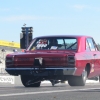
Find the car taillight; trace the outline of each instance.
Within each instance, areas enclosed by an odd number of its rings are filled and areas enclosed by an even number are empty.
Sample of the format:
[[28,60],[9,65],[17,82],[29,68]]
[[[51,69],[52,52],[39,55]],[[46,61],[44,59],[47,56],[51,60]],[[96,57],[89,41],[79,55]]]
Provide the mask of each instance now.
[[5,61],[7,65],[8,64],[13,64],[14,62],[14,56],[12,57],[6,57]]
[[68,65],[75,65],[75,57],[73,56],[69,56],[68,55],[67,60]]

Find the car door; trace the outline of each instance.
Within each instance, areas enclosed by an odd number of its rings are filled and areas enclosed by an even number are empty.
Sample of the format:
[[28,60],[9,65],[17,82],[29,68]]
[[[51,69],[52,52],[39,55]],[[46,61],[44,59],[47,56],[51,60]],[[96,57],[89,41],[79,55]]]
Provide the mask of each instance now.
[[100,67],[99,69],[98,59],[99,61],[98,56],[97,48],[95,46],[94,42],[92,38],[87,38],[87,41],[89,45],[90,51],[91,57],[90,55],[91,59],[90,57],[91,62],[90,60],[91,66],[90,73],[92,77],[97,76],[99,73]]
[[94,40],[93,39],[93,43],[95,48],[94,56],[95,66],[97,66],[97,72],[100,76],[100,52]]

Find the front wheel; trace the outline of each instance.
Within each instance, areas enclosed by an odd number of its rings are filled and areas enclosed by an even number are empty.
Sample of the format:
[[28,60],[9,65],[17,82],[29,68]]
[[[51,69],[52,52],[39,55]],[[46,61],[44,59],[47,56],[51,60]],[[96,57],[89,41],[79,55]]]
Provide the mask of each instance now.
[[22,84],[26,87],[40,87],[40,86],[41,80],[40,82],[38,77],[35,77],[31,75],[21,75],[21,80]]
[[68,80],[68,84],[71,86],[85,86],[86,81],[87,77],[87,69],[84,69],[81,76],[71,76]]
[[98,78],[99,80],[100,83],[100,74]]

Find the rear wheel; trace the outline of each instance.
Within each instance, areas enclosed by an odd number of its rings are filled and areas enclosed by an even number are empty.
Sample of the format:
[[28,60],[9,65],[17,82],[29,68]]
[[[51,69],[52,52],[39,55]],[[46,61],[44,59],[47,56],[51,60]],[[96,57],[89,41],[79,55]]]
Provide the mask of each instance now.
[[40,82],[38,77],[33,78],[35,77],[31,75],[21,75],[21,80],[22,84],[26,87],[40,87],[40,86],[41,80]]
[[85,86],[86,81],[87,77],[87,69],[84,69],[81,76],[73,76],[69,78],[71,79],[68,79],[68,84],[71,86]]

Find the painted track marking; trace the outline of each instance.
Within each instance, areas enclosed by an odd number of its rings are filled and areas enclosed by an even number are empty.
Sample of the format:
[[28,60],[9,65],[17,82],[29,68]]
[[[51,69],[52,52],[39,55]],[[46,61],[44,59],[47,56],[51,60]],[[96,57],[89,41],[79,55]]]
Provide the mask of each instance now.
[[89,90],[100,89],[100,88],[88,88],[84,89],[75,89],[65,90],[61,90],[47,91],[35,92],[31,92],[17,93],[5,94],[1,94],[0,97],[6,97],[9,96],[7,97],[12,96],[19,96],[26,95],[37,94],[41,94],[50,93],[54,93],[67,92],[80,91]]

